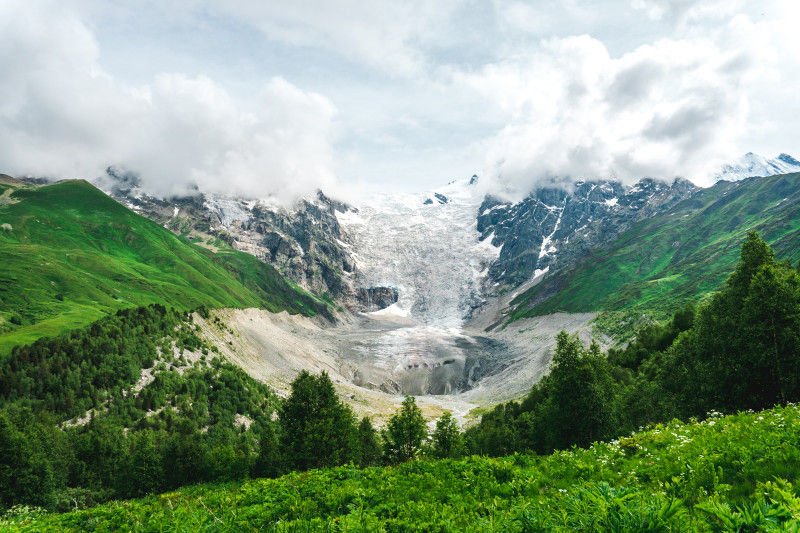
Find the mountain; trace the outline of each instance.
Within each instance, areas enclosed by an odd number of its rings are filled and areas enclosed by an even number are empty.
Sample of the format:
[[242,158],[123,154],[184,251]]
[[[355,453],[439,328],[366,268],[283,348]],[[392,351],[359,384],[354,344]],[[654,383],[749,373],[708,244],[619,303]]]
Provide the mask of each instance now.
[[211,307],[262,307],[270,310],[309,314],[330,313],[326,304],[286,280],[273,268],[251,255],[233,249],[222,241],[214,241],[213,250],[195,245],[125,207],[85,181],[65,181],[41,187],[5,180],[0,186],[0,256],[4,261],[0,273],[0,353],[14,344],[30,342],[44,335],[50,336],[87,323],[117,309],[158,302],[181,309],[190,309],[203,305]]
[[578,262],[551,274],[512,301],[511,319],[557,312],[618,311],[629,317],[640,317],[645,314],[661,319],[698,296],[716,290],[731,272],[746,232],[751,229],[759,231],[775,250],[777,257],[795,262],[800,258],[800,173],[757,178],[747,178],[737,182],[721,181],[707,189],[702,189],[659,214],[637,221],[615,238],[596,248]]
[[384,308],[398,299],[391,287],[359,286],[355,278],[356,262],[350,238],[337,217],[337,213],[356,212],[354,208],[327,196],[321,190],[311,197],[301,199],[290,208],[265,201],[257,201],[199,192],[190,196],[163,199],[150,196],[140,188],[137,177],[110,167],[106,175],[98,184],[120,203],[197,244],[214,250],[222,242],[240,251],[248,253],[273,266],[285,276],[307,290],[339,303],[352,310],[372,310]]
[[731,181],[735,181],[750,177],[759,177],[796,172],[800,172],[800,161],[789,155],[784,153],[773,159],[768,159],[760,155],[749,152],[736,161],[725,165],[714,176],[716,181],[724,180]]
[[631,186],[626,186],[617,181],[578,181],[570,191],[558,188],[537,188],[519,203],[508,203],[488,195],[480,207],[477,217],[477,229],[484,240],[501,249],[497,260],[493,262],[488,272],[495,294],[511,289],[537,276],[571,265],[595,248],[609,242],[635,222],[658,215],[696,192],[697,188],[686,180],[675,180],[672,184],[647,178]]
[[114,198],[131,209],[202,246],[214,246],[215,241],[220,240],[237,249],[251,254],[272,265],[300,286],[319,294],[327,293],[333,297],[340,298],[352,292],[345,278],[355,269],[354,261],[348,250],[348,244],[335,215],[336,211],[346,211],[349,207],[318,192],[315,197],[302,199],[290,210],[276,204],[198,192],[194,195],[164,199],[154,197],[141,190],[135,175],[121,173],[112,167],[107,170],[108,177],[98,183]]

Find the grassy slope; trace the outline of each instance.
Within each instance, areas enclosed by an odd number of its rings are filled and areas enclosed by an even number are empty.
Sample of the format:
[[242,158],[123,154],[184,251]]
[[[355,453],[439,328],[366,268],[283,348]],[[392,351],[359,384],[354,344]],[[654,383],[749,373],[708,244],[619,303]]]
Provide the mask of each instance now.
[[[272,310],[308,313],[327,312],[325,305],[309,294],[291,285],[270,266],[247,254],[231,250],[217,254],[186,242],[155,223],[127,209],[85,181],[68,181],[40,188],[19,189],[11,196],[15,203],[0,206],[0,224],[11,224],[12,230],[0,230],[0,354],[15,344],[28,343],[42,336],[50,336],[92,321],[114,309],[160,302],[183,310],[204,305],[211,307],[232,306],[258,306]],[[15,314],[23,320],[20,328],[9,321]]]
[[[749,229],[757,229],[774,248],[778,258],[796,261],[800,258],[800,173],[764,178],[755,178],[736,183],[723,182],[701,192],[664,215],[640,222],[621,235],[605,249],[599,249],[569,272],[559,273],[517,297],[512,303],[516,306],[511,318],[545,314],[557,311],[579,312],[598,311],[625,311],[629,313],[652,313],[657,318],[663,318],[676,309],[719,287],[731,272],[737,260],[741,243]],[[537,305],[531,305],[558,286],[562,287],[555,295]]]
[[[800,413],[795,405],[756,413],[747,413],[690,424],[671,423],[613,443],[599,443],[586,450],[575,449],[546,456],[517,456],[499,459],[473,458],[451,461],[420,460],[395,467],[360,470],[349,467],[292,474],[273,480],[254,480],[241,483],[197,486],[133,501],[114,502],[83,511],[60,515],[31,515],[13,518],[4,525],[28,530],[79,531],[135,530],[139,531],[260,530],[297,531],[605,531],[639,531],[650,520],[678,531],[707,531],[720,520],[701,510],[714,506],[735,520],[737,512],[724,510],[727,504],[768,508],[770,504],[757,504],[759,495],[766,491],[779,501],[782,480],[795,484],[800,476]],[[783,485],[795,499],[786,504],[794,509],[796,522],[800,505],[796,489]],[[747,530],[764,530],[764,524]],[[774,521],[792,520],[787,515]]]

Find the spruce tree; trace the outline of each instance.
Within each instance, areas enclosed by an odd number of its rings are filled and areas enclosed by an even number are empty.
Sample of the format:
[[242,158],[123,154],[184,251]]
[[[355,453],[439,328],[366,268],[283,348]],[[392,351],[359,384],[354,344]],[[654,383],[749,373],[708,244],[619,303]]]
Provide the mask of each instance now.
[[363,467],[377,465],[381,458],[381,447],[378,439],[378,435],[369,418],[365,416],[362,419],[358,427],[358,452],[357,463]]
[[437,421],[435,429],[432,436],[432,454],[438,458],[453,458],[462,455],[463,451],[463,444],[461,434],[456,420],[452,417],[451,413],[445,412]]
[[284,401],[280,421],[281,434],[280,439],[281,452],[290,468],[302,470],[340,465],[355,459],[355,419],[351,410],[339,398],[327,373],[315,376],[304,370],[292,383],[290,396]]
[[426,433],[425,422],[420,410],[412,396],[406,396],[399,411],[391,417],[383,434],[384,442],[384,450],[388,462],[393,463],[405,462],[415,457],[419,451]]

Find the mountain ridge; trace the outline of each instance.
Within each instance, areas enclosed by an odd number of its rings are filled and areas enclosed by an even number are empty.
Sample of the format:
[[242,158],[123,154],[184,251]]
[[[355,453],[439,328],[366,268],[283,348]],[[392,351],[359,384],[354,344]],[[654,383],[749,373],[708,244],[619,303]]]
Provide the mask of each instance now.
[[0,206],[0,252],[4,258],[4,267],[0,277],[0,351],[17,343],[30,342],[43,335],[53,335],[89,322],[117,309],[151,303],[166,303],[182,310],[201,306],[261,306],[269,309],[316,314],[330,314],[327,304],[283,279],[275,269],[252,256],[223,246],[216,252],[188,243],[154,222],[131,211],[84,180],[68,180],[45,186],[19,186],[5,192],[8,201]]
[[512,308],[508,316],[513,319],[558,311],[575,312],[598,311],[624,312],[626,321],[649,311],[654,318],[662,319],[692,299],[715,290],[730,272],[734,265],[739,243],[747,231],[753,229],[759,231],[780,256],[796,262],[800,256],[800,173],[748,178],[735,182],[721,181],[709,188],[703,189],[658,216],[638,221],[606,246],[596,249],[579,263],[545,278],[537,285],[520,294],[511,302]]
[[715,181],[725,180],[730,181],[735,181],[750,177],[759,177],[796,172],[800,172],[800,161],[785,153],[782,153],[775,158],[769,159],[761,155],[752,152],[748,152],[733,162],[723,165],[720,169],[714,176]]

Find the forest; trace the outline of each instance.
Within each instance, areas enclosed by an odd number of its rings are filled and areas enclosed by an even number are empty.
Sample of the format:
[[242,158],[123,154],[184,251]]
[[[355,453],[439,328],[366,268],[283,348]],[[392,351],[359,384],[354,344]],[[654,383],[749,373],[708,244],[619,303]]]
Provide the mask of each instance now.
[[23,504],[60,512],[91,506],[108,500],[141,496],[202,482],[225,482],[348,465],[356,470],[373,466],[407,464],[413,459],[448,460],[478,456],[544,456],[558,450],[589,448],[614,439],[632,452],[642,446],[625,437],[635,431],[684,421],[712,419],[722,414],[786,405],[800,401],[800,268],[776,259],[770,247],[753,231],[742,245],[740,261],[722,289],[696,304],[677,311],[669,323],[648,325],[627,346],[602,352],[597,342],[587,346],[565,333],[559,334],[549,373],[521,401],[504,404],[483,415],[479,423],[463,431],[448,413],[438,419],[431,434],[413,396],[407,398],[381,431],[367,418],[359,420],[337,394],[328,376],[302,372],[292,384],[289,396],[283,399],[233,365],[218,357],[215,348],[201,340],[189,314],[154,306],[120,311],[83,329],[15,349],[0,362],[0,506],[4,510]]

